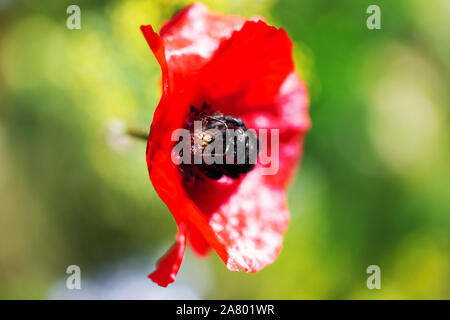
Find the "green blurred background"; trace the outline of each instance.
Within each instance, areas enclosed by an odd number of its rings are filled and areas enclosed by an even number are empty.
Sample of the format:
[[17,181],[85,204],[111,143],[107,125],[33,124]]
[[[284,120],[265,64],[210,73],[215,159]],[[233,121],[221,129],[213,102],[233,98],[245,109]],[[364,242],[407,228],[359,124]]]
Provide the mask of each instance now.
[[[450,298],[450,161],[449,146],[450,0],[401,0],[395,1],[217,0],[205,2],[211,9],[246,16],[261,15],[271,24],[284,28],[295,42],[295,58],[298,69],[310,88],[313,127],[307,137],[302,167],[289,192],[292,221],[285,238],[284,249],[275,263],[257,274],[229,272],[215,254],[200,260],[188,251],[177,281],[166,289],[159,288],[146,279],[157,259],[173,242],[176,229],[172,216],[155,192],[149,180],[145,160],[145,142],[130,140],[119,135],[122,124],[148,131],[159,96],[160,69],[139,30],[140,24],[151,24],[157,28],[188,1],[168,0],[91,1],[10,1],[0,1],[0,298],[173,298],[244,299],[377,299]],[[82,290],[68,291],[65,286],[66,268],[74,263],[82,269]],[[81,6],[81,30],[68,30],[66,9],[71,3]],[[366,9],[371,3],[381,6],[381,30],[368,30]],[[381,267],[381,290],[368,290],[366,268],[373,263]]]

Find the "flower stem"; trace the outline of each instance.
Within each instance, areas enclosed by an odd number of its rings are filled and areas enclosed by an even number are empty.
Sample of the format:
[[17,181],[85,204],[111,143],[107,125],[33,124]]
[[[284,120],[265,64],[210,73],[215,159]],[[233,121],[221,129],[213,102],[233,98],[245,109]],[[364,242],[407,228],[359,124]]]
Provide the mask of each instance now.
[[139,129],[129,128],[126,130],[126,134],[137,139],[141,139],[147,141],[148,139],[148,133],[144,131]]

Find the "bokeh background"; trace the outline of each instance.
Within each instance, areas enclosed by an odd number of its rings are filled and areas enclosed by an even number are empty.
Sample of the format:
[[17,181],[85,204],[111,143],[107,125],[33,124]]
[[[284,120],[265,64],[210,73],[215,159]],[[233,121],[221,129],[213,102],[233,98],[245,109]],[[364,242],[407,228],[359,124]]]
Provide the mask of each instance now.
[[[0,298],[48,299],[67,298],[312,299],[450,299],[450,157],[449,150],[450,0],[353,1],[297,0],[224,0],[204,1],[211,9],[246,16],[263,15],[270,24],[285,28],[295,43],[295,60],[300,73],[310,87],[313,127],[308,135],[301,168],[289,192],[292,221],[285,238],[284,249],[275,263],[257,274],[229,272],[215,254],[200,260],[188,251],[177,281],[165,290],[145,279],[158,259],[173,242],[176,228],[171,214],[156,194],[149,180],[145,160],[145,143],[120,137],[122,125],[148,130],[159,95],[160,70],[139,30],[140,24],[151,24],[157,28],[188,1],[167,0],[94,1],[0,0]],[[69,291],[65,287],[67,265],[80,265],[82,273],[82,289]],[[368,30],[366,9],[371,3],[381,6],[382,30]],[[68,30],[66,9],[71,3],[81,6],[81,30]],[[366,268],[373,263],[381,267],[381,290],[368,290]]]

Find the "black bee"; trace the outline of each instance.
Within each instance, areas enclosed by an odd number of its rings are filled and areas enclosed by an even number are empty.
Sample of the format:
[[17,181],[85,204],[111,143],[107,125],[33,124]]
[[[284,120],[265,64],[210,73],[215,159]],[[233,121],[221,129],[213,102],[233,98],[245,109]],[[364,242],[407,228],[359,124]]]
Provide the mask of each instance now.
[[[223,157],[221,164],[216,163],[208,164],[203,161],[199,164],[194,165],[196,171],[199,171],[209,178],[217,180],[224,175],[236,179],[242,174],[248,173],[254,168],[258,152],[258,139],[254,131],[248,130],[243,120],[239,118],[220,114],[209,115],[204,112],[191,107],[191,112],[193,115],[194,120],[201,120],[204,128],[199,136],[203,150],[208,145],[217,139],[220,134],[223,142],[223,154],[219,155],[211,154],[216,157]],[[209,108],[205,103],[202,109]],[[186,171],[186,166],[182,171]]]

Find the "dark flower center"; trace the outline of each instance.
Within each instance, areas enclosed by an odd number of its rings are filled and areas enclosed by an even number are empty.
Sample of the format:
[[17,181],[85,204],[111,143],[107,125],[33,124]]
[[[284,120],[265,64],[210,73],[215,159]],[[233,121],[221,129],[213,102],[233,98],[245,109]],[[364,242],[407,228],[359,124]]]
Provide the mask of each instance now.
[[258,154],[258,139],[254,130],[248,130],[243,120],[237,117],[227,116],[217,112],[211,112],[210,107],[205,102],[200,110],[192,106],[191,111],[186,122],[186,129],[190,130],[191,134],[190,157],[190,163],[181,163],[180,170],[188,176],[201,174],[207,177],[215,180],[220,179],[223,175],[236,179],[242,174],[248,173],[254,168]]

